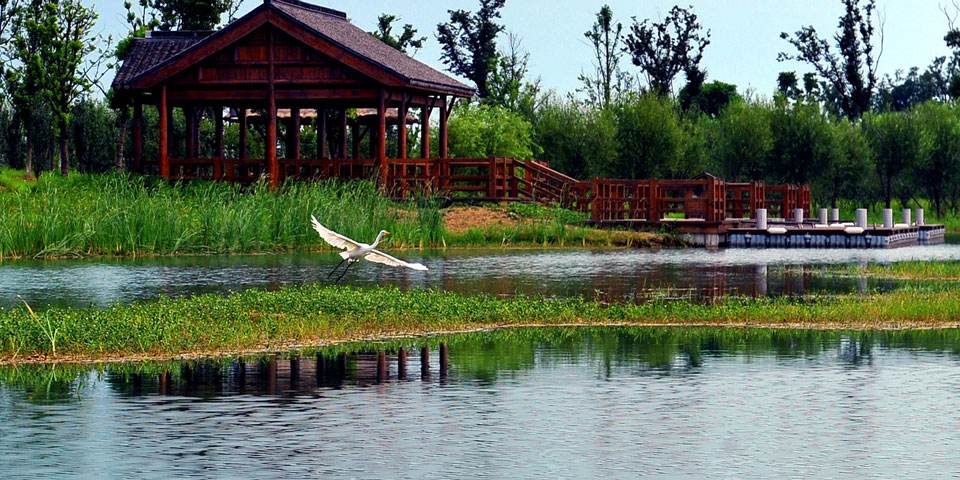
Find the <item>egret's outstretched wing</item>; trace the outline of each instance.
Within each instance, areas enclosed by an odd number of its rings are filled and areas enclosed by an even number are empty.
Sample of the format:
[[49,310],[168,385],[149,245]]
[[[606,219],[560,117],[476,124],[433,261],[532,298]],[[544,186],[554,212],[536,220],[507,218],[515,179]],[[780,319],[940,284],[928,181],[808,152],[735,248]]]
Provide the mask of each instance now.
[[403,261],[377,250],[373,250],[364,258],[368,261],[394,267],[403,267],[419,271],[428,271],[427,267],[419,263],[410,263]]
[[351,251],[359,248],[359,243],[345,236],[335,232],[325,227],[312,215],[311,219],[313,227],[326,242],[332,246],[344,250]]

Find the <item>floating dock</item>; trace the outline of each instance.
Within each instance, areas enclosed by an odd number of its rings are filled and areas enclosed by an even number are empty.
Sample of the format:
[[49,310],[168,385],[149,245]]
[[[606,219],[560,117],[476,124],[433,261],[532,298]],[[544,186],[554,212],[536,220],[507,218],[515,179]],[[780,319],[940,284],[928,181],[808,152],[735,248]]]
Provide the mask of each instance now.
[[[945,240],[945,225],[924,223],[922,210],[917,211],[918,222],[911,223],[911,216],[907,211],[903,211],[903,223],[892,223],[892,212],[886,210],[883,224],[867,224],[865,210],[858,210],[856,221],[850,222],[834,221],[829,223],[823,210],[819,219],[805,219],[798,208],[794,220],[776,218],[767,220],[765,210],[759,210],[755,219],[727,219],[721,222],[710,222],[700,219],[660,219],[656,225],[674,232],[689,245],[711,248],[840,248],[879,249],[942,244]],[[602,226],[615,226],[633,228],[641,228],[652,224],[645,220],[616,220],[602,222]]]

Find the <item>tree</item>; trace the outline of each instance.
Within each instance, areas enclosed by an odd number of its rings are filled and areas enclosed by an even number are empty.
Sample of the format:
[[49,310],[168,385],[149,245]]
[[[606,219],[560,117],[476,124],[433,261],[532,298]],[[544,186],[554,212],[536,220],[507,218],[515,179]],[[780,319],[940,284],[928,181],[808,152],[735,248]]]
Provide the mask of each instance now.
[[232,20],[241,6],[242,0],[149,0],[151,9],[156,13],[152,13],[158,21],[158,28],[165,31],[174,30],[212,30],[220,26],[226,13],[226,21]]
[[909,113],[892,112],[864,116],[863,122],[864,133],[869,142],[874,155],[875,165],[881,184],[882,192],[886,207],[891,208],[893,197],[902,192],[905,182],[904,174],[917,164],[923,152],[923,133],[918,122]]
[[702,59],[704,49],[709,45],[710,31],[703,32],[697,16],[689,10],[675,5],[662,22],[652,22],[648,19],[638,23],[636,17],[626,40],[626,50],[631,55],[633,64],[641,68],[647,78],[651,91],[659,95],[666,95],[671,92],[674,79],[681,71],[689,73],[699,72],[699,65]]
[[525,80],[528,70],[529,53],[523,49],[520,38],[512,33],[508,33],[508,44],[507,49],[498,53],[497,65],[493,72],[488,84],[489,94],[486,102],[494,105],[498,105],[522,114],[527,118],[532,118],[539,95],[539,79],[533,82],[526,82]]
[[634,101],[626,103],[618,107],[618,142],[620,146],[620,156],[616,171],[607,173],[632,179],[662,176],[672,176],[677,170],[677,166],[681,160],[684,133],[677,113],[671,100],[649,93],[641,96]]
[[796,50],[796,54],[781,52],[778,56],[778,61],[794,60],[808,63],[830,89],[826,97],[833,101],[838,112],[851,119],[858,119],[871,108],[871,101],[877,82],[876,70],[882,51],[882,28],[881,33],[881,51],[875,57],[873,15],[876,8],[876,0],[842,0],[845,10],[839,21],[839,31],[834,37],[835,45],[820,37],[814,26],[805,26],[793,34],[781,33],[781,38],[788,41]]
[[948,194],[949,187],[960,181],[960,118],[955,107],[941,103],[927,102],[917,107],[915,113],[925,139],[922,153],[914,169],[914,183],[924,191],[926,197],[932,202],[937,215],[942,215],[944,202]]
[[500,11],[504,6],[506,0],[481,0],[481,9],[475,14],[465,10],[448,11],[451,20],[447,23],[439,24],[437,28],[437,37],[442,49],[441,59],[450,71],[473,81],[477,88],[480,98],[485,98],[489,95],[488,82],[492,73],[496,67],[498,56],[496,41],[497,37],[505,28],[496,21],[501,16]]
[[780,102],[769,112],[773,143],[766,170],[766,177],[779,182],[805,184],[830,168],[840,154],[840,147],[835,143],[837,139],[827,118],[821,111],[819,104],[814,102],[799,102],[792,104]]
[[42,28],[42,0],[31,0],[28,4],[11,12],[10,27],[10,49],[9,58],[5,59],[4,78],[6,87],[15,115],[13,120],[17,130],[23,129],[25,139],[24,166],[28,174],[35,173],[34,157],[37,135],[37,130],[33,128],[38,113],[43,107],[43,89],[46,83],[42,46],[49,41],[49,30]]
[[950,98],[949,90],[950,81],[945,71],[946,57],[937,57],[924,72],[920,73],[918,67],[913,67],[905,75],[903,71],[897,71],[893,77],[887,75],[881,83],[875,96],[875,105],[881,110],[904,111],[931,100],[945,101]]
[[393,36],[393,24],[401,19],[397,16],[388,14],[381,14],[378,19],[378,27],[376,31],[371,32],[373,36],[379,39],[393,48],[404,53],[410,53],[414,54],[422,48],[427,39],[426,36],[417,37],[418,30],[410,24],[404,24],[402,33],[398,36]]
[[452,156],[463,158],[507,157],[521,159],[531,159],[538,152],[536,145],[533,141],[531,124],[518,114],[499,106],[464,104],[456,108],[449,122],[449,143]]
[[604,5],[596,15],[596,20],[592,28],[583,34],[593,49],[594,75],[580,74],[579,79],[583,85],[581,91],[585,93],[592,104],[604,108],[608,107],[624,93],[632,89],[632,80],[630,76],[621,70],[620,64],[624,51],[623,24],[618,22],[615,23],[612,8],[608,5]]
[[745,101],[730,104],[717,119],[715,138],[713,139],[716,162],[722,168],[725,178],[732,180],[763,180],[766,172],[767,161],[773,146],[773,140],[768,109],[762,105],[752,105]]
[[689,85],[682,90],[678,96],[679,101],[685,110],[695,109],[699,112],[716,118],[729,103],[742,99],[738,93],[736,85],[718,81],[714,81],[699,86],[695,88]]
[[44,60],[44,87],[42,91],[55,119],[60,161],[60,173],[65,176],[69,171],[69,154],[68,141],[73,106],[77,100],[94,86],[113,65],[103,63],[109,54],[109,39],[104,47],[96,47],[104,44],[103,39],[93,34],[97,16],[93,9],[85,6],[78,0],[50,0],[43,5],[43,20],[41,28],[46,41],[40,45],[41,56]]

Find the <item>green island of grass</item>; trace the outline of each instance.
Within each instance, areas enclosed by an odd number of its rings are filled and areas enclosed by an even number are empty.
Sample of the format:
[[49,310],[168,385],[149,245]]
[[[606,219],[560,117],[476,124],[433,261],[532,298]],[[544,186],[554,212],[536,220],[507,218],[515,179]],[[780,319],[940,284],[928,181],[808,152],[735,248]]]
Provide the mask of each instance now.
[[948,284],[909,287],[891,292],[806,298],[757,299],[729,298],[705,304],[682,301],[658,301],[642,304],[608,304],[580,299],[502,298],[486,295],[468,296],[431,290],[402,291],[394,288],[359,288],[316,284],[284,288],[274,291],[250,290],[225,296],[207,295],[174,299],[169,298],[106,308],[54,308],[34,313],[26,306],[0,312],[0,363],[158,359],[286,350],[344,342],[374,340],[503,328],[541,326],[675,326],[788,328],[793,329],[862,329],[952,328],[960,326],[960,287]]

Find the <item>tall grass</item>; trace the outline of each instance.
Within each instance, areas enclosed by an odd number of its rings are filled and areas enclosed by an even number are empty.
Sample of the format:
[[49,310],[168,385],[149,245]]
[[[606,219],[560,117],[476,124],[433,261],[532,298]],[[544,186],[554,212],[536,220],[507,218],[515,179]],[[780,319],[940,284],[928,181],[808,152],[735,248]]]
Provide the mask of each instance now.
[[360,241],[372,241],[381,228],[393,232],[390,245],[394,247],[418,247],[434,245],[443,236],[442,225],[434,221],[418,221],[419,217],[437,217],[438,206],[432,202],[414,210],[421,215],[404,215],[402,210],[413,206],[397,204],[379,195],[373,183],[328,181],[316,183],[293,182],[273,192],[264,182],[247,187],[224,183],[202,182],[173,185],[166,182],[119,174],[99,175],[43,176],[29,189],[0,191],[0,212],[4,213],[0,227],[0,257],[114,255],[139,255],[199,253],[240,253],[322,248],[326,245],[310,227],[309,219],[311,214],[330,227]]
[[[960,323],[960,290],[956,286],[930,289],[916,288],[884,293],[799,299],[752,299],[728,298],[707,305],[683,301],[659,301],[642,304],[608,304],[576,298],[554,300],[528,297],[501,298],[489,295],[467,296],[436,291],[401,291],[395,288],[366,289],[308,284],[271,291],[250,290],[226,296],[211,295],[159,300],[107,308],[52,308],[32,315],[25,309],[0,310],[0,360],[10,361],[25,357],[94,358],[125,356],[155,356],[263,349],[284,350],[305,345],[437,332],[536,324],[547,326],[572,324],[589,325],[620,324],[808,328],[814,327],[870,329],[920,327],[953,327]],[[46,332],[52,328],[58,332],[55,351]]]

